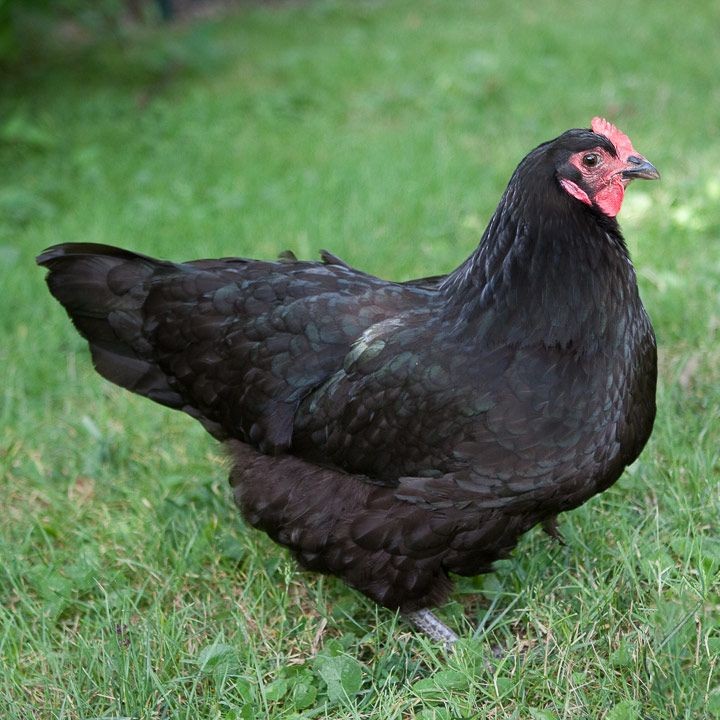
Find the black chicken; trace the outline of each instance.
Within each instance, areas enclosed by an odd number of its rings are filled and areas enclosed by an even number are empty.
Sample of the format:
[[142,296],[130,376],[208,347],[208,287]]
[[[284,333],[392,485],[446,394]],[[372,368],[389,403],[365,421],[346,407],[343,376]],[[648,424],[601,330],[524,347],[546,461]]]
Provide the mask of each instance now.
[[590,129],[573,129],[533,150],[517,167],[476,251],[449,276],[397,283],[366,275],[324,252],[321,262],[299,261],[288,252],[277,263],[233,258],[175,264],[100,244],[63,244],[46,250],[37,261],[49,270],[47,284],[89,343],[96,370],[111,382],[197,418],[213,436],[227,443],[234,462],[230,480],[245,520],[291,550],[305,568],[336,575],[387,608],[398,608],[435,638],[451,641],[456,637],[428,609],[444,600],[452,586],[448,574],[472,575],[490,571],[495,560],[508,554],[523,533],[540,522],[553,534],[557,513],[574,508],[615,482],[648,441],[655,415],[656,347],[652,326],[639,297],[635,273],[616,219],[629,180],[659,178],[658,172],[613,125],[596,117]]

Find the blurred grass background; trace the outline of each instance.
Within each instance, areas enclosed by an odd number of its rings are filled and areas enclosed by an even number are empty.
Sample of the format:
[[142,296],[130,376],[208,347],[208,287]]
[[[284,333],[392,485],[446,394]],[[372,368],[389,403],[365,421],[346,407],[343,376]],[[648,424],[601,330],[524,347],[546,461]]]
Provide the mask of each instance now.
[[[686,6],[630,0],[588,4],[397,0],[381,3],[322,0],[243,6],[170,26],[114,24],[111,32],[68,21],[42,27],[0,72],[0,390],[0,503],[4,516],[0,529],[0,714],[4,718],[501,718],[625,720],[720,717],[720,540],[720,347],[720,37],[720,5],[708,1]],[[93,374],[84,343],[48,293],[32,258],[47,245],[71,240],[110,243],[173,259],[236,255],[272,257],[285,248],[310,258],[323,246],[365,270],[394,279],[449,271],[472,251],[516,163],[535,145],[600,114],[615,122],[663,173],[662,183],[632,185],[620,218],[639,273],[642,294],[658,333],[661,367],[658,423],[646,452],[613,489],[560,519],[568,546],[560,548],[533,531],[495,575],[464,580],[442,615],[466,637],[451,658],[337,581],[300,574],[284,552],[243,526],[232,506],[221,449],[190,420],[118,390]]]

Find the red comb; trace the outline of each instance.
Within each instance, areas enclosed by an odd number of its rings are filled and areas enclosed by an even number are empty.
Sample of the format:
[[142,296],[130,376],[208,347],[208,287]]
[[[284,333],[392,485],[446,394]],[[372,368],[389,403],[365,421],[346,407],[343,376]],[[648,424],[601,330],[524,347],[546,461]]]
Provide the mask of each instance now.
[[636,153],[629,138],[612,124],[603,118],[597,117],[593,117],[591,124],[591,128],[594,133],[605,136],[612,142],[616,149],[620,158],[624,160],[631,155]]

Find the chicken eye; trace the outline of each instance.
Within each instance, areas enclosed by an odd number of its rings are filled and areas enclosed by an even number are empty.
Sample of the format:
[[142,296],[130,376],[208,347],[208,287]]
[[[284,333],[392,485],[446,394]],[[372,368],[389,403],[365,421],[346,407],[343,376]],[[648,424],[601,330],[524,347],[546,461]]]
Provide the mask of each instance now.
[[593,168],[599,165],[601,161],[600,156],[596,153],[588,153],[583,156],[582,161],[583,165],[589,168]]

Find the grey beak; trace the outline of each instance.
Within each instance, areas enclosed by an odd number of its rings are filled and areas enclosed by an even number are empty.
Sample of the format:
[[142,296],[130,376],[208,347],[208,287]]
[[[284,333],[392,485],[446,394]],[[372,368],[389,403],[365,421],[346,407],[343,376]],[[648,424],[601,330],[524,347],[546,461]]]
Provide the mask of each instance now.
[[622,176],[627,179],[647,179],[651,180],[660,178],[660,173],[649,161],[642,157],[633,155],[627,158],[628,167],[622,171]]

